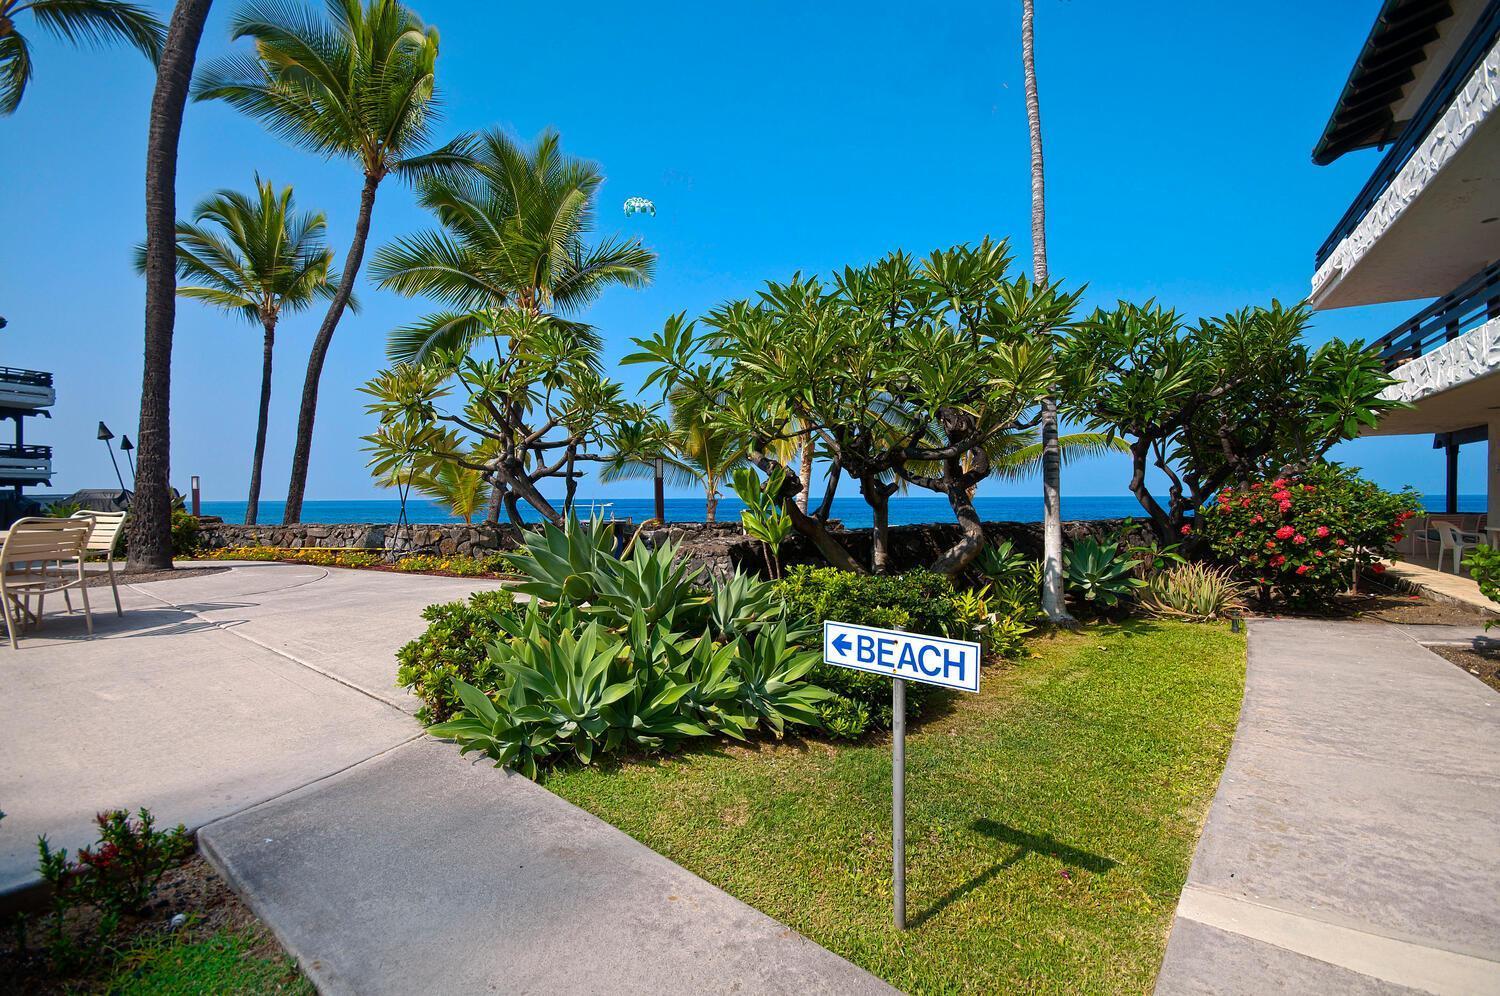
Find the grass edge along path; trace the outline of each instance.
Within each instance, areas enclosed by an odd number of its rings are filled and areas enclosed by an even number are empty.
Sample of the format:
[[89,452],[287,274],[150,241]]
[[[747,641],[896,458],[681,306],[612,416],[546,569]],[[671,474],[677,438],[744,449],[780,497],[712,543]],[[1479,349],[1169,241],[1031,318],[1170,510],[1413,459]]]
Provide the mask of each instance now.
[[1181,887],[1231,743],[1243,690],[1246,643],[1225,626],[1134,621],[1033,639],[1031,658],[986,670],[979,695],[956,695],[934,706],[909,730],[907,783],[908,933],[891,927],[889,739],[840,746],[811,740],[745,747],[716,746],[676,758],[555,772],[546,786],[726,891],[905,990],[915,992],[1147,992],[1154,982]]

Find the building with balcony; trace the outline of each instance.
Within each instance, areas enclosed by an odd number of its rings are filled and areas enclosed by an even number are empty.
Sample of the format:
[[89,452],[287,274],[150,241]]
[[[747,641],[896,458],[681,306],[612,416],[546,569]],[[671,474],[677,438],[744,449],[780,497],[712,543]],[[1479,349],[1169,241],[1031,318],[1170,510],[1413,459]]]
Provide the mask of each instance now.
[[0,489],[5,489],[3,506],[0,510],[0,518],[7,522],[25,508],[23,489],[28,486],[50,485],[52,476],[51,447],[26,443],[26,425],[28,419],[38,417],[51,418],[49,408],[56,402],[52,373],[0,366],[0,422],[9,421],[13,424],[13,440],[9,443],[0,441]]
[[1447,461],[1447,510],[1456,513],[1458,452],[1463,444],[1485,445],[1490,523],[1500,524],[1500,307],[1500,17],[1500,0],[1385,0],[1312,156],[1322,166],[1355,149],[1385,149],[1375,171],[1318,251],[1309,301],[1318,310],[1408,300],[1429,303],[1373,344],[1398,382],[1386,393],[1413,406],[1390,414],[1371,434],[1431,434]]

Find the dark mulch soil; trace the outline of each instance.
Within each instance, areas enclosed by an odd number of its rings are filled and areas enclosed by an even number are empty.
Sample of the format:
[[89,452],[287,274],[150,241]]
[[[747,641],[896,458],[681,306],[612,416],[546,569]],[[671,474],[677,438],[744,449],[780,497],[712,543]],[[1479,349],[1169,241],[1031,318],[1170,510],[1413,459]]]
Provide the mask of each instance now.
[[[249,956],[275,960],[286,956],[270,929],[260,922],[202,856],[195,855],[180,866],[167,872],[157,887],[154,898],[141,916],[124,918],[112,942],[123,957],[128,958],[130,950],[157,942],[169,934],[189,943],[207,939],[226,929],[252,939]],[[40,913],[28,917],[28,944],[23,950],[18,947],[19,932],[9,916],[0,923],[0,993],[55,994],[99,991],[116,967],[103,958],[91,971],[63,977],[54,974],[45,957]],[[92,911],[76,911],[69,914],[68,928],[76,938],[88,937],[97,926],[97,915]],[[170,926],[172,916],[183,912],[189,919],[174,932]],[[292,980],[299,974],[291,969]]]
[[[195,567],[127,573],[117,570],[117,581],[121,583],[138,584],[166,580],[174,580],[221,573],[227,571],[229,567]],[[89,587],[107,587],[110,583],[107,574],[96,574],[91,572],[86,580]]]
[[1483,613],[1455,604],[1436,600],[1426,596],[1390,590],[1340,595],[1332,605],[1321,607],[1320,611],[1298,611],[1272,606],[1269,611],[1257,611],[1252,614],[1275,617],[1302,617],[1371,620],[1403,625],[1429,625],[1440,624],[1481,626],[1487,618]]
[[1426,648],[1477,677],[1487,685],[1500,693],[1500,649],[1472,649],[1464,647],[1436,645]]

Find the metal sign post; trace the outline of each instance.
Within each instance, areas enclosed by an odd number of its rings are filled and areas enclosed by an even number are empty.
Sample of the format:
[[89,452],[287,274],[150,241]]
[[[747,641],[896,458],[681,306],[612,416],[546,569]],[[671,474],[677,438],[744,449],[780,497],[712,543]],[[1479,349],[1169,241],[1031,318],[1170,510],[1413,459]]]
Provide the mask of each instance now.
[[824,621],[824,661],[829,664],[889,676],[892,680],[892,709],[893,758],[892,775],[894,925],[899,930],[906,929],[905,838],[905,714],[906,682],[910,680],[971,692],[978,692],[981,651],[977,643],[836,622]]
[[894,924],[897,930],[906,930],[905,844],[905,680],[893,677],[892,693],[893,711],[893,868]]

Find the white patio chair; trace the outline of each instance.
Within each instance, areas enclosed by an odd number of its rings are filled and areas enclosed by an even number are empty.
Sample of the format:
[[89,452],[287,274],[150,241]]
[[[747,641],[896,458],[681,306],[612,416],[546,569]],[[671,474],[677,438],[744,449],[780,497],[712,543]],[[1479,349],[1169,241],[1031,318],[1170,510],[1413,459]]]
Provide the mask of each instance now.
[[124,528],[128,513],[122,511],[114,512],[81,511],[74,513],[73,518],[91,520],[93,525],[86,548],[88,552],[95,553],[100,552],[104,553],[104,559],[118,615],[123,615],[122,611],[113,559],[113,555],[117,540]]
[[1464,550],[1480,543],[1478,534],[1462,532],[1453,523],[1442,520],[1434,520],[1431,524],[1438,534],[1440,543],[1436,569],[1441,572],[1444,554],[1451,551],[1452,573],[1460,574]]
[[[67,592],[74,588],[80,590],[88,631],[92,636],[92,620],[83,565],[85,549],[93,527],[91,522],[69,518],[23,518],[12,525],[0,550],[0,606],[4,612],[8,638],[13,649],[18,649],[17,627],[24,628],[29,622],[41,626],[46,594],[54,592]],[[32,597],[37,598],[37,610],[33,614],[29,604]]]

